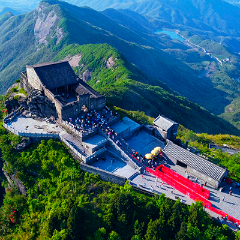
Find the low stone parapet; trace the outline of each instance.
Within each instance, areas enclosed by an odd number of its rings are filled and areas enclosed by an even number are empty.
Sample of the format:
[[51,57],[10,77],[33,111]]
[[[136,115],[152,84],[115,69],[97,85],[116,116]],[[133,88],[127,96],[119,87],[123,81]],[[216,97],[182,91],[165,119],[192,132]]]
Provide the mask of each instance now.
[[98,174],[102,180],[111,182],[117,184],[118,184],[123,186],[125,183],[127,179],[124,177],[114,174],[98,168],[82,163],[80,163],[80,166],[83,171],[91,173]]

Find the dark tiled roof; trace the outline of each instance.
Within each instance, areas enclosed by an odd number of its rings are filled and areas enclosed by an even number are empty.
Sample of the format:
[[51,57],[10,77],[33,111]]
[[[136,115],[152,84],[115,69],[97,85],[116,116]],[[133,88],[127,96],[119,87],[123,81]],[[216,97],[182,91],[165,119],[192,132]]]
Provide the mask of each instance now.
[[62,61],[64,62],[57,62],[38,64],[26,67],[31,67],[34,69],[43,85],[48,89],[52,89],[61,87],[77,83],[77,78],[73,70],[70,65],[67,61]]
[[160,116],[160,115],[154,120],[153,124],[157,126],[166,131],[170,128],[175,124],[179,124],[175,122],[174,121],[163,116]]
[[103,97],[103,96],[93,89],[87,84],[84,81],[80,80],[79,80],[78,84],[73,85],[73,90],[74,88],[76,92],[80,95],[86,94],[90,94],[91,95],[90,97],[98,98],[99,97]]
[[209,177],[216,180],[220,180],[220,179],[227,170],[214,164],[207,160],[201,157],[186,150],[170,141],[169,140],[163,151],[167,155],[169,155],[179,161],[183,163],[201,173],[204,174]]

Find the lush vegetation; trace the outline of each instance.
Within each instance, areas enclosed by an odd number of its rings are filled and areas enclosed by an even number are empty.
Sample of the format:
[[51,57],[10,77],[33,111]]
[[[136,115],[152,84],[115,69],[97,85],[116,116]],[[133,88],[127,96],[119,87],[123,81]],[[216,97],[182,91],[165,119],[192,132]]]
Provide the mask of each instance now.
[[20,179],[28,189],[27,196],[22,195],[14,188],[8,188],[0,212],[0,235],[5,239],[95,239],[110,239],[114,240],[127,239],[146,239],[150,240],[157,239],[228,239],[238,239],[233,232],[229,231],[226,225],[220,226],[209,217],[200,203],[190,206],[181,204],[179,200],[175,202],[167,199],[162,195],[151,198],[133,191],[131,186],[126,183],[124,187],[101,181],[97,175],[85,173],[81,171],[77,162],[72,159],[67,150],[60,142],[46,141],[33,145],[24,152],[16,153],[9,143],[8,135],[4,133],[1,137],[1,145],[4,161],[7,166],[6,171]]
[[236,181],[240,182],[240,154],[236,153],[232,155],[225,153],[220,149],[215,150],[214,148],[209,148],[209,144],[213,143],[222,146],[227,146],[231,148],[240,149],[240,137],[228,134],[210,135],[202,133],[203,134],[197,134],[190,130],[181,127],[178,136],[183,142],[189,141],[190,146],[194,147],[200,150],[201,154],[207,156],[209,160],[221,166],[226,167],[229,171],[229,176]]
[[[16,187],[9,187],[7,181],[3,181],[6,191],[0,211],[0,235],[4,240],[11,239],[62,239],[114,240],[127,239],[138,240],[167,239],[240,239],[239,232],[235,233],[231,232],[226,225],[220,225],[211,219],[203,209],[201,202],[190,206],[182,204],[179,200],[175,202],[164,197],[165,195],[149,197],[134,191],[128,183],[123,187],[100,180],[99,176],[83,172],[80,168],[79,163],[73,159],[67,149],[60,142],[52,140],[47,141],[43,140],[39,143],[32,144],[25,150],[17,153],[14,148],[21,138],[8,132],[0,124],[0,146],[4,163],[4,171],[18,180],[18,184],[23,184],[27,189],[27,196],[20,194]],[[144,122],[152,121],[142,113],[125,111],[115,107],[122,115],[127,114]],[[5,113],[4,105],[0,105],[0,114],[1,120]]]
[[[70,45],[63,49],[54,59],[56,61],[67,58],[70,59],[74,56],[81,56],[78,66],[74,68],[75,71],[81,78],[86,71],[91,73],[87,83],[91,85],[95,89],[106,96],[112,104],[128,111],[144,111],[148,116],[157,117],[159,114],[164,115],[182,124],[186,127],[196,132],[219,133],[225,133],[238,134],[238,131],[230,125],[219,118],[211,114],[202,108],[183,97],[178,95],[167,88],[163,83],[159,82],[159,86],[152,86],[155,80],[144,73],[126,60],[122,54],[112,47],[106,44],[96,45],[89,44],[87,45]],[[107,63],[111,58],[114,62],[113,67],[107,67]]]

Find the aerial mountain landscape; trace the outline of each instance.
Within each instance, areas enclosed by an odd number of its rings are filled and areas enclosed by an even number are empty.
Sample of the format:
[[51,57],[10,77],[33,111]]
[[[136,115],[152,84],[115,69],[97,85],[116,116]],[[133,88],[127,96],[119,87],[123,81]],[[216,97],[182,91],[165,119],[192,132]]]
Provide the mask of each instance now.
[[[102,13],[98,12],[86,7],[81,8],[61,2],[57,4],[53,1],[46,2],[42,1],[37,9],[26,14],[10,17],[7,13],[1,16],[1,73],[2,93],[19,77],[19,73],[33,59],[37,62],[51,61],[56,55],[58,51],[69,44],[108,43],[122,53],[127,60],[134,64],[151,77],[151,84],[147,78],[144,83],[162,87],[163,82],[178,95],[186,97],[190,100],[202,106],[212,113],[223,116],[227,115],[226,119],[231,121],[237,127],[239,118],[235,117],[233,121],[231,115],[237,116],[237,109],[233,115],[227,106],[239,95],[239,83],[233,78],[238,78],[238,56],[228,49],[214,42],[210,44],[207,40],[203,40],[202,37],[190,37],[195,44],[199,44],[199,51],[195,50],[194,45],[190,47],[178,41],[171,39],[164,34],[154,34],[157,28],[148,20],[137,13],[133,14],[129,11],[122,10],[116,14],[116,10],[110,9]],[[229,57],[232,62],[223,62],[222,65],[208,55],[204,54],[202,48],[211,48],[216,56],[222,54],[224,59]],[[131,25],[125,27],[123,21],[125,16],[131,19]],[[156,116],[158,113],[154,111],[149,115]],[[11,54],[7,49],[12,48]],[[202,130],[203,133],[208,130]]]
[[[16,116],[22,116],[24,106],[29,105],[26,116],[39,120],[29,109],[39,109],[44,110],[41,104],[46,103],[49,92],[57,99],[64,97],[63,86],[58,83],[56,87],[41,93],[25,86],[26,66],[35,68],[56,65],[67,60],[78,79],[95,90],[76,90],[79,102],[79,91],[86,97],[91,91],[89,103],[99,94],[105,98],[107,106],[101,117],[110,118],[105,116],[105,112],[118,117],[121,124],[127,116],[138,123],[140,129],[152,134],[167,146],[169,140],[155,134],[156,118],[160,115],[167,118],[172,124],[179,123],[177,139],[171,140],[188,152],[193,152],[226,170],[230,179],[237,185],[240,180],[239,170],[240,126],[240,1],[206,0],[133,0],[129,1],[119,0],[105,1],[87,0],[59,0],[26,1],[7,0],[0,3],[0,117],[0,146],[2,154],[1,167],[3,171],[0,175],[3,187],[0,191],[0,239],[109,239],[113,240],[170,239],[240,239],[238,209],[233,217],[218,222],[221,210],[225,214],[226,209],[219,207],[230,194],[228,187],[222,188],[219,195],[209,195],[216,215],[210,215],[203,209],[209,206],[197,198],[190,198],[198,202],[184,204],[183,195],[175,195],[175,199],[165,198],[166,193],[160,194],[163,190],[173,189],[162,180],[162,190],[155,174],[151,187],[135,183],[133,178],[137,176],[142,180],[151,175],[150,165],[154,171],[155,167],[148,162],[146,167],[141,154],[137,155],[131,144],[138,131],[124,137],[119,133],[114,137],[104,135],[104,122],[98,126],[99,137],[106,137],[106,147],[111,160],[107,159],[112,166],[125,157],[124,163],[134,168],[135,173],[119,186],[117,181],[106,180],[97,170],[85,171],[94,168],[91,161],[99,162],[99,149],[89,157],[91,163],[89,168],[87,160],[77,158],[76,150],[85,146],[84,129],[80,138],[67,124],[73,124],[71,117],[63,120],[65,125],[61,125],[62,118],[48,120],[47,113],[41,121],[48,125],[50,120],[59,125],[53,131],[45,133],[54,135],[57,128],[81,142],[76,149],[69,139],[64,141],[60,132],[58,140],[21,135],[11,124]],[[193,174],[191,181],[209,187],[209,181]],[[163,148],[164,156],[156,157],[161,163],[171,167],[170,161]],[[81,110],[85,114],[89,110],[86,120],[96,113],[84,104]],[[186,167],[184,177],[189,174],[186,162],[180,163],[177,159],[177,164]],[[71,100],[70,91],[65,97],[65,103]],[[233,197],[238,197],[239,188],[233,191]],[[70,83],[71,91],[80,88]],[[36,132],[45,127],[40,127],[35,123]],[[61,80],[60,70],[54,70]],[[26,133],[30,128],[29,124],[23,129]],[[129,149],[135,153],[129,158]],[[23,142],[29,142],[26,146],[21,148]],[[159,190],[154,194],[153,186]],[[88,146],[82,156],[89,151]],[[234,149],[234,154],[227,152]],[[55,111],[59,114],[57,106]]]

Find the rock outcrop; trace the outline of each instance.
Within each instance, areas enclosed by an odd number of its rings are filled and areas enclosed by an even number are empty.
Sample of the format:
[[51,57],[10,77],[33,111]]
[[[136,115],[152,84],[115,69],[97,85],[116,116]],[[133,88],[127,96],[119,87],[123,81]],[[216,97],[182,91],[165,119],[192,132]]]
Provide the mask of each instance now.
[[2,169],[5,176],[8,181],[10,187],[14,187],[16,186],[20,192],[22,194],[26,196],[27,192],[27,189],[22,182],[13,175],[9,175],[7,172]]
[[44,117],[51,118],[49,117],[54,118],[56,119],[57,117],[56,109],[54,103],[51,102],[46,96],[42,95],[40,91],[33,91],[30,96],[27,97],[24,101],[20,102],[20,105],[26,110],[22,113],[25,115],[30,115],[31,117],[35,117],[46,118]]
[[13,111],[19,107],[20,106],[18,101],[11,96],[12,97],[10,97],[6,100],[4,104],[7,109],[8,113],[12,112]]
[[23,150],[30,145],[31,141],[31,138],[22,138],[22,141],[21,139],[20,144],[19,142],[15,148],[16,151],[22,151]]

